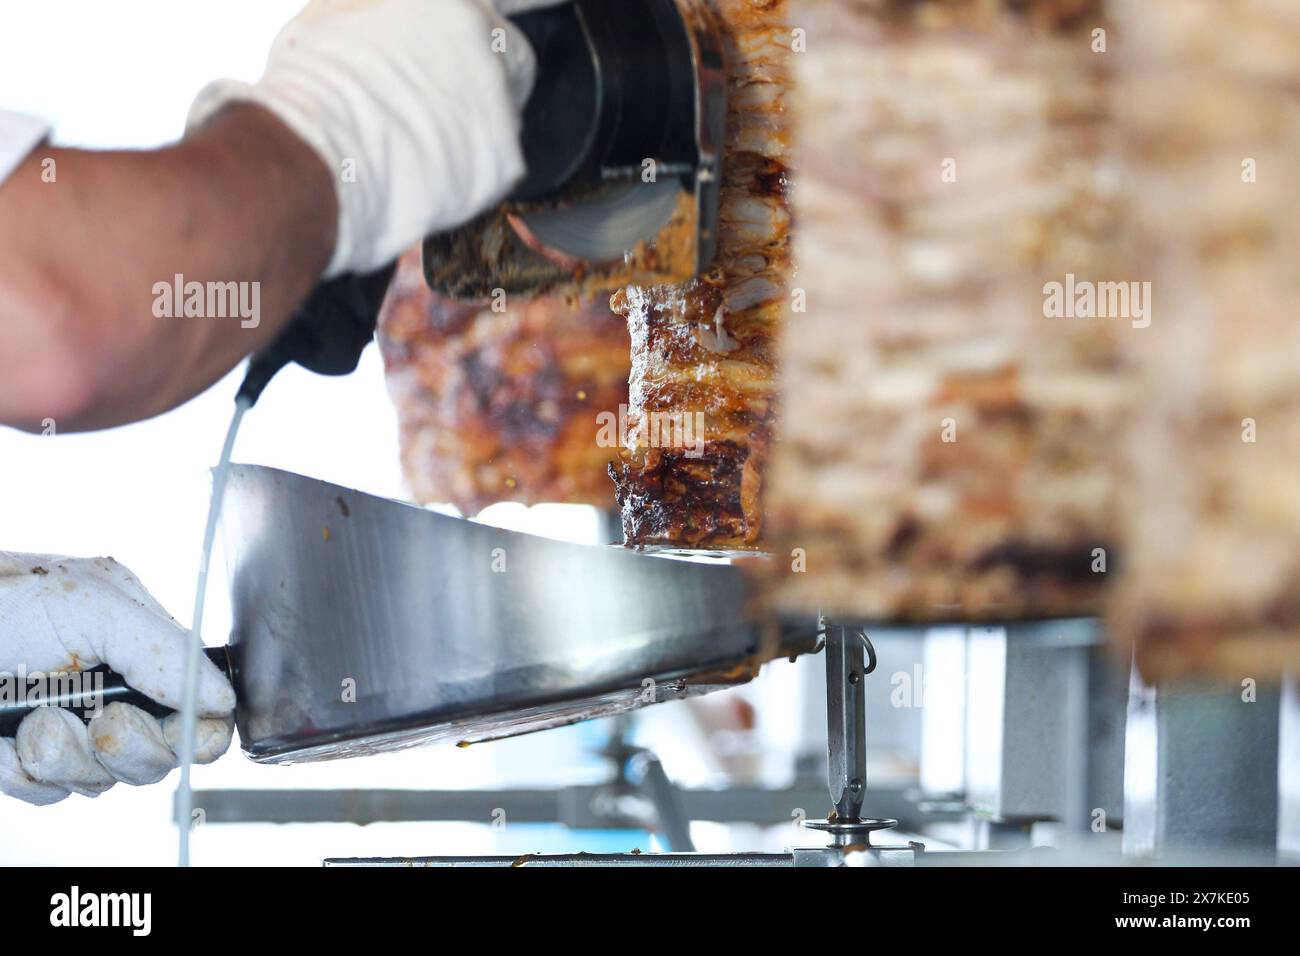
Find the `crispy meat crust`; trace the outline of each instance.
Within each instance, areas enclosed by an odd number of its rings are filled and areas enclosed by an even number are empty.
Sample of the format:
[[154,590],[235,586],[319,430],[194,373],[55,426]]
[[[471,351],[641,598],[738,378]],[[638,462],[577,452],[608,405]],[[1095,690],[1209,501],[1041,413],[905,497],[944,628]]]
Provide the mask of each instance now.
[[[790,272],[790,176],[786,161],[790,146],[784,102],[790,76],[791,34],[784,0],[711,0],[710,6],[722,28],[729,80],[727,142],[724,156],[717,257],[712,271],[680,285],[627,286],[612,297],[611,308],[627,319],[632,341],[629,436],[618,463],[612,467],[627,544],[744,549],[760,547],[762,479],[773,422],[775,382],[774,340],[784,309]],[[700,441],[688,449],[662,440],[669,430]],[[667,426],[699,422],[703,429],[673,431]]]
[[668,542],[683,548],[735,547],[735,542],[746,542],[753,515],[758,514],[759,463],[763,456],[754,452],[758,440],[752,432],[746,447],[727,441],[707,443],[702,456],[694,459],[677,450],[648,449],[634,470],[622,462],[611,462],[608,471],[617,484],[617,502],[624,517],[625,536],[641,542]]

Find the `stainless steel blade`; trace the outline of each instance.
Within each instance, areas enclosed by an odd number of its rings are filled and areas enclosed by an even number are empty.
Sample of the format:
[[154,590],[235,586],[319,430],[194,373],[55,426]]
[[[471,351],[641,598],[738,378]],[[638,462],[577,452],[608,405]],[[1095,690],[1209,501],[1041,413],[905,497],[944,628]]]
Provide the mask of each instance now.
[[747,584],[736,567],[648,556],[616,548],[574,545],[493,528],[261,466],[233,465],[221,524],[232,589],[238,727],[243,747],[254,759],[277,762],[325,759],[446,739],[470,741],[506,736],[714,689],[734,677],[707,677],[748,661],[810,649],[811,633],[760,643],[759,629],[749,620]]
[[682,187],[676,176],[647,183],[636,181],[612,183],[576,202],[553,208],[523,212],[520,216],[534,236],[545,245],[585,262],[604,263],[620,259],[639,242],[652,239],[670,219]]

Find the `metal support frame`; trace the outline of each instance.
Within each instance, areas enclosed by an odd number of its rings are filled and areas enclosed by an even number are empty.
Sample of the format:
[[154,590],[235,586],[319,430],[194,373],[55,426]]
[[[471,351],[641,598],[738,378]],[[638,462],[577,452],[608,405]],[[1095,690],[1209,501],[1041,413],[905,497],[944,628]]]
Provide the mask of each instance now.
[[1180,851],[1277,853],[1279,837],[1279,731],[1282,695],[1280,685],[1261,682],[1249,688],[1193,681],[1146,687],[1135,677],[1131,687],[1126,767],[1124,853],[1157,856]]
[[[284,824],[409,822],[450,822],[491,823],[490,810],[503,807],[512,823],[559,824],[574,829],[654,828],[654,821],[618,816],[611,808],[609,782],[561,787],[473,790],[346,789],[214,789],[195,791],[195,806],[204,808],[205,824]],[[801,782],[787,788],[741,787],[705,789],[673,787],[683,816],[694,822],[770,825],[790,824],[794,808],[813,807],[827,798],[823,782]],[[913,831],[932,821],[953,822],[963,819],[964,805],[927,802],[912,788],[871,789],[872,808],[899,821],[901,827]]]
[[1122,789],[1126,679],[1105,658],[1100,629],[1093,619],[1067,619],[969,628],[965,643],[964,773],[966,798],[977,818],[977,847],[1014,845],[1028,841],[1029,827],[1037,821],[1053,821],[1074,833],[1088,832],[1099,820],[1112,827],[1123,818]]

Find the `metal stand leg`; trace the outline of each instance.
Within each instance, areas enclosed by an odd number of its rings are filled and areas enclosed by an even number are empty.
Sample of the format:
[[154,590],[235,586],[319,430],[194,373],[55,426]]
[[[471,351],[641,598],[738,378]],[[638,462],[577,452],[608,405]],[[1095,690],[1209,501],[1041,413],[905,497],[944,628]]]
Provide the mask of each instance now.
[[632,759],[631,766],[634,781],[638,782],[639,789],[654,807],[660,834],[670,852],[696,852],[690,833],[690,821],[683,806],[680,793],[670,780],[656,755],[648,751],[641,751]]
[[685,808],[682,792],[672,783],[655,753],[630,743],[631,715],[621,715],[610,720],[611,736],[599,753],[610,761],[613,769],[613,778],[596,789],[592,802],[604,804],[615,819],[621,815],[618,805],[621,797],[637,794],[649,803],[654,812],[654,819],[622,819],[623,824],[630,827],[649,826],[659,834],[670,852],[694,852],[695,848],[690,835],[690,816]]

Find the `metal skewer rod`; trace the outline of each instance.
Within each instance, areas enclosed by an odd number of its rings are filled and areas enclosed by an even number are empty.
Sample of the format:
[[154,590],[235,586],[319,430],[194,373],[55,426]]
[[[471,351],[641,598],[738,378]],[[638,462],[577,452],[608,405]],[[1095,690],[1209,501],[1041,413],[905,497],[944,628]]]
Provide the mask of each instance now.
[[848,821],[859,819],[864,799],[866,768],[864,678],[866,670],[866,657],[863,643],[856,633],[843,626],[828,624],[826,628],[826,674],[828,737],[828,781],[830,794],[837,819]]
[[828,787],[834,808],[830,819],[805,821],[805,827],[829,832],[833,847],[868,845],[870,832],[897,826],[897,821],[890,819],[862,818],[861,814],[866,788],[866,732],[865,679],[876,667],[875,652],[863,628],[824,621],[827,692]]

